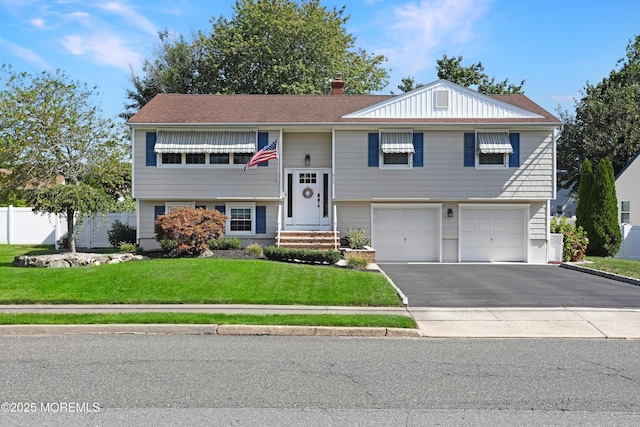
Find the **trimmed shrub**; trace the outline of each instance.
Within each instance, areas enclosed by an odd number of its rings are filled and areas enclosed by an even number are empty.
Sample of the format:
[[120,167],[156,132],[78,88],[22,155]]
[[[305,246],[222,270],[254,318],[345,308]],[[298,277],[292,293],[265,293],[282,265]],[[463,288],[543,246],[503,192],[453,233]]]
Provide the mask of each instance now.
[[246,248],[247,253],[257,258],[262,258],[264,255],[262,246],[256,243],[249,245]]
[[591,162],[587,159],[585,159],[581,169],[578,194],[578,203],[576,209],[576,227],[582,227],[587,233],[590,236],[592,232],[592,214],[593,208],[591,199],[594,176]]
[[336,251],[311,250],[307,249],[288,249],[272,246],[268,246],[263,248],[264,255],[267,259],[275,261],[288,262],[314,263],[327,264],[336,264],[340,259],[340,253]]
[[566,262],[570,261],[573,262],[583,261],[585,256],[589,240],[586,233],[582,227],[575,227],[574,225],[567,223],[566,218],[562,217],[560,221],[555,217],[551,218],[550,231],[552,233],[558,233],[563,235],[563,261]]
[[209,241],[209,246],[211,249],[226,250],[240,250],[242,247],[242,240],[237,237],[227,237],[212,241],[213,242],[215,246],[211,247],[211,241]]
[[351,249],[362,249],[366,246],[370,244],[370,240],[366,236],[364,229],[349,229],[347,233],[347,238],[348,244]]
[[132,226],[123,223],[118,220],[115,220],[112,225],[110,230],[108,230],[107,235],[108,240],[111,246],[115,248],[120,247],[122,243],[127,243],[135,245],[136,241],[136,228]]
[[605,157],[598,163],[591,191],[591,201],[592,205],[591,214],[591,228],[589,231],[590,244],[588,253],[592,255],[607,257],[613,257],[618,251],[622,240],[618,216],[618,208],[613,167],[610,160]]
[[158,241],[162,249],[168,252],[172,251],[176,249],[178,245],[176,241],[169,239],[163,239]]
[[120,244],[119,249],[120,251],[125,252],[136,252],[137,248],[135,244],[130,243],[126,242],[124,242]]
[[226,222],[226,216],[216,210],[196,209],[185,206],[175,209],[170,212],[160,216],[156,219],[157,233],[156,238],[160,243],[162,247],[162,240],[170,240],[174,241],[176,245],[175,250],[179,253],[185,255],[197,255],[208,249],[208,241],[212,239],[216,240],[224,233]]
[[345,258],[348,267],[353,269],[362,270],[366,269],[369,263],[369,259],[367,257],[357,254],[350,253],[352,254],[346,254]]

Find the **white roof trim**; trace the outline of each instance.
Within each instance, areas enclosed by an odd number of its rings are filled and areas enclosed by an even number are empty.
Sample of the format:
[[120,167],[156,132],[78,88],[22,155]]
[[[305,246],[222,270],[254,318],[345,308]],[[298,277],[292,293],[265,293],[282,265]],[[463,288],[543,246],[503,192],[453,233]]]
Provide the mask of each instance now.
[[[479,118],[510,118],[539,119],[544,117],[532,112],[473,90],[445,80],[437,81],[373,105],[343,116],[343,118],[378,118],[382,119],[399,118]],[[449,90],[449,107],[445,109],[436,107],[435,95],[438,90]]]

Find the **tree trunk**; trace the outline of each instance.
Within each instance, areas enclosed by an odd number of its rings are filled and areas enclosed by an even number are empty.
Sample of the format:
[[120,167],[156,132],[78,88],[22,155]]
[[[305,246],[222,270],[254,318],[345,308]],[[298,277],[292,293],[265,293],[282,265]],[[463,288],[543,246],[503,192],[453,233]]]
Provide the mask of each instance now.
[[68,230],[67,234],[68,238],[68,247],[70,252],[75,253],[76,251],[75,233],[74,220],[74,213],[75,213],[73,209],[67,209],[66,218],[67,216],[67,224]]

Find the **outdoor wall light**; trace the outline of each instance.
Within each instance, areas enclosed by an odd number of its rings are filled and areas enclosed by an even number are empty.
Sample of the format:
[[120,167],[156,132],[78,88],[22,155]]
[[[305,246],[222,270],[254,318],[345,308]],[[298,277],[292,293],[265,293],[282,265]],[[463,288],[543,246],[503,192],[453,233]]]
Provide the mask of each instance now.
[[453,211],[450,207],[447,211],[447,217],[452,218],[453,216]]
[[310,166],[310,161],[311,163],[310,156],[308,153],[305,157],[305,166]]

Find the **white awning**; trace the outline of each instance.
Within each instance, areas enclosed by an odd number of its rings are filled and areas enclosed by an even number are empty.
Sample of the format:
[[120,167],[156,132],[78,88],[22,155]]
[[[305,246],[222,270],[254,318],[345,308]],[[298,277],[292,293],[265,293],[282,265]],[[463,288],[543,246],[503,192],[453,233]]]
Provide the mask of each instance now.
[[257,133],[253,131],[223,132],[181,131],[158,131],[156,143],[153,150],[157,153],[254,153],[256,149]]
[[478,151],[483,154],[510,154],[514,152],[510,142],[508,132],[477,132],[476,136]]
[[381,149],[383,153],[414,153],[413,136],[413,132],[380,132]]

